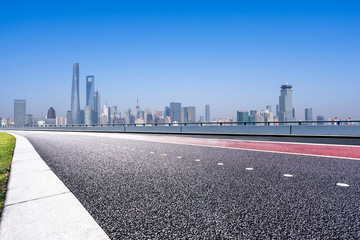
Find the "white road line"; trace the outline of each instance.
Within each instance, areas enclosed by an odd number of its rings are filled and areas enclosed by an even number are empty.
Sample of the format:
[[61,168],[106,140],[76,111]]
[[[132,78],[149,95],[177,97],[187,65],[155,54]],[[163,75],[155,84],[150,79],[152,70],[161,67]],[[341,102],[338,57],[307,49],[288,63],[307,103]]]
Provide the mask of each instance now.
[[255,169],[253,168],[245,168],[245,170],[249,171],[253,171]]
[[336,183],[337,186],[345,187],[349,187],[350,185],[349,184],[341,183]]
[[289,174],[283,174],[284,177],[293,177],[293,175]]
[[220,162],[221,163],[217,163],[217,165],[221,166],[224,165],[224,164]]
[[199,159],[195,159],[196,162],[199,162],[201,160]]

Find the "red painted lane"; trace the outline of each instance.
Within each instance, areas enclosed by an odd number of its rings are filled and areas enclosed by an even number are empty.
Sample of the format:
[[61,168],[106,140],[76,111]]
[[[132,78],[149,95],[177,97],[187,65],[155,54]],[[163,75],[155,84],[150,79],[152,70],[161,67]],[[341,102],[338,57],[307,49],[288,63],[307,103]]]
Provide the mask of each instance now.
[[269,151],[285,153],[289,153],[309,155],[326,156],[346,158],[351,158],[360,160],[360,146],[333,145],[329,144],[318,144],[296,143],[275,142],[257,141],[236,140],[216,139],[196,138],[182,137],[160,136],[134,136],[137,140],[141,140],[171,143],[184,144],[217,147],[233,148],[242,149],[252,150]]

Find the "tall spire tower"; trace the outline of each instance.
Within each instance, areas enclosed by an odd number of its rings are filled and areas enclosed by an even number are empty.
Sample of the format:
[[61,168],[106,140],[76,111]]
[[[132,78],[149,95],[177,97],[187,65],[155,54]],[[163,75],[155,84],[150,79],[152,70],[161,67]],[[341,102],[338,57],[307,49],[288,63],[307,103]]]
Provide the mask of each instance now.
[[137,96],[137,101],[136,110],[138,111],[140,109],[138,97]]
[[79,90],[79,63],[74,63],[73,66],[73,75],[72,84],[71,103],[71,116],[72,124],[80,124],[80,109]]

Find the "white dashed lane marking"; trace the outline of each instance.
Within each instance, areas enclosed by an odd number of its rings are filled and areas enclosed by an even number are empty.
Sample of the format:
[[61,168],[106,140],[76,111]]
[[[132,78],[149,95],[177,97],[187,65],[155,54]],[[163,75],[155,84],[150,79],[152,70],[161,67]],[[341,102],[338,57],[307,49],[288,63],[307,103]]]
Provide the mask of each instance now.
[[224,165],[224,164],[220,162],[221,163],[217,163],[217,165],[221,166]]
[[199,162],[201,160],[199,159],[195,159],[196,162]]
[[345,187],[349,187],[350,185],[349,184],[341,183],[336,183],[337,186]]
[[249,171],[253,171],[255,169],[253,168],[245,168],[245,170]]
[[284,177],[293,177],[293,175],[289,174],[283,174]]
[[180,159],[183,157],[179,156],[176,158]]

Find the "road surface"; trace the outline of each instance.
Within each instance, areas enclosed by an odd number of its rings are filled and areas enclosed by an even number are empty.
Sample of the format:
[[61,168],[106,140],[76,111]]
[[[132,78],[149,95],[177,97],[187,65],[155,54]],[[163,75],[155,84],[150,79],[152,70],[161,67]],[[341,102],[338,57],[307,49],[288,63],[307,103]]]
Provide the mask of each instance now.
[[[269,140],[286,142],[282,139],[220,139],[185,136],[97,133],[78,133],[32,132],[15,132],[27,137],[41,156],[54,172],[65,184],[112,239],[360,239],[360,148],[357,140],[332,140],[331,144],[324,144],[329,140],[319,140],[322,144],[273,143]],[[276,152],[277,144],[282,152]],[[333,152],[332,158],[328,156],[328,152]],[[272,149],[264,148],[270,144]],[[352,152],[349,156],[345,152]],[[353,146],[342,146],[348,144]]]

